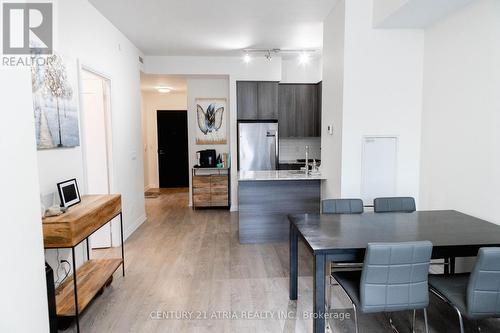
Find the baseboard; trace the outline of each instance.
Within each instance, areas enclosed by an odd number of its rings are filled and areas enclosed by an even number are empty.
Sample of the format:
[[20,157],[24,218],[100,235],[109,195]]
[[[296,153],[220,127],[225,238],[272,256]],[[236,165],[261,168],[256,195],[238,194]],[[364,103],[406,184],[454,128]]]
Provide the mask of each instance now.
[[130,225],[124,232],[124,240],[127,240],[137,229],[137,228],[145,222],[147,218],[145,214],[144,214],[138,218],[134,223],[135,224]]

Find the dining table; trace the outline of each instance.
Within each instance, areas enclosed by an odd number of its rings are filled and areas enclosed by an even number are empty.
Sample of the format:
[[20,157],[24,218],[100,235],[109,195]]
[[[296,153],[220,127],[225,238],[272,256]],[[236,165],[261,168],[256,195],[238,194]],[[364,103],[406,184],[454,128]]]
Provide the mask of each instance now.
[[[306,246],[312,253],[314,262],[313,277],[313,333],[325,333],[325,286],[328,266],[330,262],[341,262],[348,258],[352,259],[353,253],[362,263],[368,243],[385,242],[429,241],[433,243],[432,259],[447,259],[461,257],[475,257],[480,247],[500,246],[500,226],[478,218],[453,210],[434,210],[432,211],[419,211],[408,213],[381,213],[367,212],[360,214],[295,214],[287,216],[290,222],[289,247],[290,262],[289,279],[289,300],[297,300],[298,294],[298,245],[299,239],[303,240]],[[450,274],[454,274],[454,266],[451,267]]]

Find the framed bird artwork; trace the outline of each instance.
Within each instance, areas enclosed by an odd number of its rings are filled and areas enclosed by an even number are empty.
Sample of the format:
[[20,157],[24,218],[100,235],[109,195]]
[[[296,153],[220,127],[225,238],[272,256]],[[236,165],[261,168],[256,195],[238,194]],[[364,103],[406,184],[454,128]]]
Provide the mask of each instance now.
[[197,123],[196,130],[196,144],[200,145],[227,144],[227,100],[224,98],[195,98]]

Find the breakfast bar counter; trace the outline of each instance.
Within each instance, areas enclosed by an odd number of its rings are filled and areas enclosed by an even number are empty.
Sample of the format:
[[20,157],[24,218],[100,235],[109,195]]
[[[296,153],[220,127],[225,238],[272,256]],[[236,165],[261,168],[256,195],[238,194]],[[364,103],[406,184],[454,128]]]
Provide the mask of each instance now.
[[289,224],[287,214],[306,213],[320,213],[320,196],[321,180],[325,178],[319,174],[306,175],[304,171],[290,170],[281,170],[279,171],[245,171],[239,173],[238,195],[239,199],[239,243],[262,243],[287,241],[289,236]]

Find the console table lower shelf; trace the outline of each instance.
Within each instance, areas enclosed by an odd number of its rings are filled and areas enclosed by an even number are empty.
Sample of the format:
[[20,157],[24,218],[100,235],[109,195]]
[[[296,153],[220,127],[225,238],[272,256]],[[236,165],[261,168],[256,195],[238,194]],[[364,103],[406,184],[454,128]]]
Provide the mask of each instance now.
[[[92,259],[87,261],[77,270],[78,308],[80,314],[89,304],[96,295],[107,285],[111,282],[114,273],[124,261],[121,259]],[[74,317],[76,314],[75,309],[73,277],[70,277],[56,289],[56,308],[57,316],[62,317]]]

